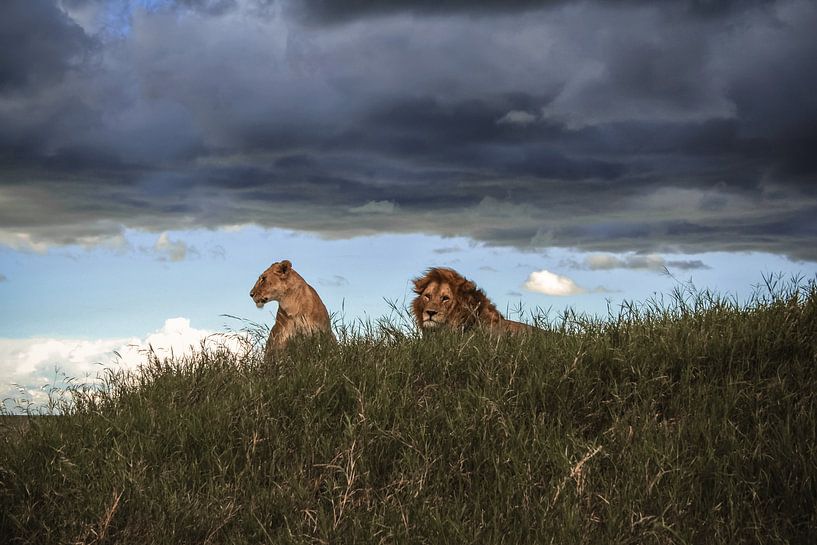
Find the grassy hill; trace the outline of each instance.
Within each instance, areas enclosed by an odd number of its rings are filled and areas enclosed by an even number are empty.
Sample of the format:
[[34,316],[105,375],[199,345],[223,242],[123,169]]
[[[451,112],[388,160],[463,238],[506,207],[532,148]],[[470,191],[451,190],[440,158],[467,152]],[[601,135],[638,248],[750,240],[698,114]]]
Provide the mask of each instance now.
[[261,364],[257,350],[242,357],[218,350],[170,361],[152,357],[139,374],[109,372],[101,388],[77,388],[60,418],[32,418],[24,431],[7,430],[0,438],[0,535],[10,543],[674,543],[817,543],[817,286],[793,283],[740,305],[730,298],[680,289],[665,301],[630,305],[601,321],[567,313],[546,325],[546,332],[523,337],[493,338],[478,334],[440,335],[428,340],[385,323],[333,346],[303,341],[273,365]]

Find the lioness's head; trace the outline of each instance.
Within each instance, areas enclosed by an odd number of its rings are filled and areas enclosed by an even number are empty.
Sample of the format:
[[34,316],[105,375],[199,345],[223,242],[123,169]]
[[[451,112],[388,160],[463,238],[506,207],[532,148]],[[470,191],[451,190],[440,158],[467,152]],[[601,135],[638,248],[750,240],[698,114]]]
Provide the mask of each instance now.
[[484,294],[472,281],[468,280],[452,269],[446,268],[430,268],[423,277],[413,279],[414,291],[417,295],[412,304],[413,313],[417,324],[424,333],[442,327],[464,330],[484,321],[492,321],[500,316],[493,305]]
[[291,285],[293,274],[291,262],[288,259],[283,261],[274,263],[260,275],[250,293],[250,295],[258,308],[262,308],[267,302],[274,300],[279,300],[284,295]]

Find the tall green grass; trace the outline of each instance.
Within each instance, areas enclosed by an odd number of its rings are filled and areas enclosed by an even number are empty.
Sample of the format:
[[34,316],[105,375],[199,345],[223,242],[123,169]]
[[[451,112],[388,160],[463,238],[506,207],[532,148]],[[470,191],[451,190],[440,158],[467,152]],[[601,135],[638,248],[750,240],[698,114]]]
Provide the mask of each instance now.
[[0,537],[16,543],[817,543],[817,285],[772,280],[747,303],[682,286],[667,298],[622,306],[603,320],[566,313],[555,318],[539,317],[545,331],[527,336],[494,338],[477,333],[421,338],[398,322],[339,328],[339,345],[300,341],[273,364],[263,364],[257,349],[240,356],[216,349],[169,361],[151,356],[139,373],[109,371],[101,387],[76,387],[59,417],[33,417],[26,431],[7,431],[0,439]]

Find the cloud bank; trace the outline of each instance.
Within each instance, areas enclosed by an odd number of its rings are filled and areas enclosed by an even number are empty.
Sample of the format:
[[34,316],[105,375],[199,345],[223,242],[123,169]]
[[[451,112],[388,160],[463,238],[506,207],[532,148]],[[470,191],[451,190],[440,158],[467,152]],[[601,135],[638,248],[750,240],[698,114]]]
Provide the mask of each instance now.
[[[454,1],[351,2],[239,0],[129,1],[71,0],[5,0],[0,10],[0,245],[40,251],[59,244],[116,244],[126,227],[156,232],[250,224],[312,232],[331,238],[386,232],[462,235],[493,245],[527,248],[559,246],[606,253],[764,251],[817,261],[817,154],[817,36],[817,5],[806,0],[715,2],[673,0],[668,2]],[[178,257],[183,249],[166,241],[166,259]]]
[[578,268],[583,268],[596,271],[601,270],[626,269],[639,270],[648,270],[656,272],[663,272],[675,269],[686,271],[691,270],[709,269],[710,267],[700,260],[668,260],[662,256],[655,254],[618,256],[609,254],[592,254],[585,257],[582,263],[573,264]]
[[218,335],[192,327],[188,319],[179,317],[166,320],[163,327],[142,337],[91,340],[35,338],[27,339],[0,339],[0,398],[7,409],[13,410],[18,402],[30,402],[41,408],[47,406],[49,386],[65,387],[67,377],[74,379],[74,384],[95,383],[105,368],[124,369],[135,369],[146,361],[148,351],[152,350],[158,357],[183,356],[201,348],[203,342],[208,349],[223,346],[238,353],[245,347],[237,337]]

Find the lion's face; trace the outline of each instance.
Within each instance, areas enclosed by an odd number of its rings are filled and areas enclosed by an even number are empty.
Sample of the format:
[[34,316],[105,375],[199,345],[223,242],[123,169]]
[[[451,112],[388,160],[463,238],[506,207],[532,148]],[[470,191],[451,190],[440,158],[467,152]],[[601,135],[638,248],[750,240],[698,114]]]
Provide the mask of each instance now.
[[449,325],[452,315],[451,310],[455,306],[454,293],[449,283],[432,281],[420,291],[418,296],[415,300],[415,305],[419,311],[418,321],[420,326],[424,329],[431,329],[439,327],[443,325]]
[[274,300],[280,300],[290,287],[291,281],[291,263],[287,260],[274,263],[261,274],[251,291],[250,295],[258,308],[262,308],[267,302]]

